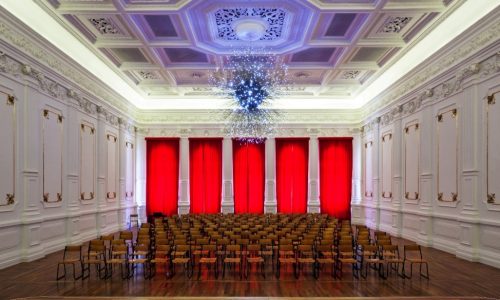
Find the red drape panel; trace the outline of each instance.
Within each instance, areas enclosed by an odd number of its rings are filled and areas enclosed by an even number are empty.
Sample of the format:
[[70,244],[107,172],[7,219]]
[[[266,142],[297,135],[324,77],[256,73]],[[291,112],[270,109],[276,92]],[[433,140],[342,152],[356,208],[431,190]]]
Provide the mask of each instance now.
[[334,216],[340,219],[350,219],[351,213],[351,206],[352,166],[352,138],[319,138],[320,176],[320,198],[321,212]]
[[146,138],[147,151],[146,174],[146,206],[147,214],[150,215],[156,212],[160,212],[166,215],[170,215],[177,214],[179,171],[179,138]]
[[235,139],[233,142],[233,176],[235,213],[255,213],[262,214],[264,211],[264,196],[265,174],[265,143],[256,144],[250,143],[243,143]]
[[222,185],[222,138],[189,138],[190,164],[190,209],[191,213],[220,213],[220,208]]
[[308,164],[309,138],[276,138],[276,173],[277,209],[279,213],[303,213],[307,212],[308,180]]

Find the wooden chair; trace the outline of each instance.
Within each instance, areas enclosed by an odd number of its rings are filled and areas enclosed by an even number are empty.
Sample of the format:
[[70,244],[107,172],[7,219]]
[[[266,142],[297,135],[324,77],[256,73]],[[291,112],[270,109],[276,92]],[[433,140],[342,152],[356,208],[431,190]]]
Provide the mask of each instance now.
[[[361,276],[364,278],[368,277],[367,276],[369,267],[371,266],[380,271],[379,275],[380,274],[383,274],[382,265],[382,261],[379,256],[378,249],[378,247],[374,245],[364,245],[360,247],[360,254],[359,254],[361,261],[360,267],[361,269]],[[365,271],[364,275],[363,273],[363,266],[365,270]]]
[[310,265],[313,272],[313,276],[316,278],[317,277],[316,272],[317,272],[317,268],[315,266],[316,262],[314,248],[312,244],[301,244],[297,246],[297,266],[295,269],[296,271],[294,275],[298,279],[305,266]]
[[265,260],[261,253],[263,253],[261,244],[251,244],[247,246],[246,268],[245,266],[245,278],[248,278],[249,270],[254,265],[260,266],[261,272],[261,273],[265,279]]
[[[92,240],[89,244],[88,253],[87,255],[83,257],[82,264],[82,279],[87,279],[90,275],[90,266],[95,265],[98,278],[103,279],[107,277],[107,269],[106,265],[107,261],[106,256],[106,250],[103,241],[97,242],[92,243]],[[104,274],[101,273],[104,269]]]
[[[385,277],[387,278],[391,270],[395,270],[397,275],[405,279],[404,272],[404,260],[400,257],[399,248],[397,245],[381,245],[382,255],[382,259],[386,266],[386,272]],[[400,273],[400,265],[402,266]]]
[[176,244],[174,247],[173,257],[172,262],[172,274],[175,275],[175,271],[176,265],[181,265],[184,267],[184,271],[187,278],[191,278],[193,273],[193,268],[191,256],[191,246],[187,244]]
[[[82,258],[82,245],[75,246],[77,245],[70,245],[65,247],[62,261],[58,261],[56,280],[59,280],[66,277],[66,265],[71,265],[72,267],[74,280],[80,279],[83,273]],[[80,275],[76,276],[76,265],[80,265]],[[62,264],[64,272],[60,277],[59,275],[59,271]]]
[[[423,259],[423,257],[420,245],[405,245],[404,248],[404,267],[408,262],[410,265],[410,273],[409,277],[405,272],[404,276],[409,279],[412,279],[413,264],[419,264],[419,270],[420,276],[429,279],[429,271],[428,264],[427,260]],[[422,273],[422,265],[425,265],[426,269],[426,273]]]
[[111,252],[111,258],[106,262],[107,268],[109,272],[107,277],[112,279],[114,266],[118,265],[120,268],[121,279],[125,279],[129,278],[128,259],[128,248],[126,244],[116,244],[112,245]]
[[281,240],[278,246],[278,252],[276,272],[276,278],[280,279],[281,266],[283,265],[287,266],[288,265],[292,265],[294,273],[297,272],[296,267],[297,267],[296,263],[297,263],[296,255],[294,249],[294,247],[291,240]]
[[154,255],[150,262],[150,278],[154,277],[156,273],[158,265],[163,265],[165,269],[165,276],[168,278],[172,276],[171,265],[171,246],[167,244],[157,244],[155,248]]
[[316,279],[320,278],[319,277],[319,274],[323,266],[327,265],[331,265],[331,276],[334,277],[335,275],[335,262],[333,250],[333,245],[331,244],[321,244],[316,246],[316,254],[317,252],[316,261],[316,271],[314,274]]
[[358,262],[353,251],[353,249],[351,245],[339,245],[337,250],[336,263],[336,272],[334,273],[340,272],[340,276],[334,275],[337,277],[341,278],[343,273],[343,264],[347,264],[352,266],[352,271],[353,277],[358,278],[359,278],[359,273]]
[[200,258],[198,262],[198,279],[200,278],[202,270],[202,265],[206,265],[208,270],[210,270],[213,265],[214,270],[214,274],[216,279],[218,278],[218,270],[217,249],[217,245],[215,244],[203,244],[201,247]]
[[139,265],[142,265],[144,278],[146,279],[150,278],[151,274],[148,274],[148,270],[150,270],[149,264],[150,258],[150,250],[149,245],[140,244],[134,246],[132,253],[128,260],[130,271],[129,277],[132,277],[135,273],[135,271]]
[[237,265],[239,267],[239,271],[240,279],[242,279],[242,269],[243,263],[241,255],[241,245],[236,245],[232,244],[234,245],[227,245],[225,249],[225,254],[223,262],[223,279],[225,275],[226,265],[229,264],[233,267],[236,268]]

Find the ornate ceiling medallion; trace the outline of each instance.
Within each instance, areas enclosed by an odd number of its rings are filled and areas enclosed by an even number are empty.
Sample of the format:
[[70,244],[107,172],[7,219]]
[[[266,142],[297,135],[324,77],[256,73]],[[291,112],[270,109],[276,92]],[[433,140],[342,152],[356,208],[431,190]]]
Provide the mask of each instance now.
[[283,26],[286,15],[286,11],[279,8],[223,8],[214,12],[217,29],[217,36],[221,39],[229,41],[272,41],[281,38],[283,30]]

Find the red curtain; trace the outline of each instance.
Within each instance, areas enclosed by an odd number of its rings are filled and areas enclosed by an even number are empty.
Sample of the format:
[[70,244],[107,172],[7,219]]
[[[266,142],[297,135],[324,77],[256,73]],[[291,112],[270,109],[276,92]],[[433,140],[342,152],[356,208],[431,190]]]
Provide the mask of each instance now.
[[340,219],[350,219],[350,212],[352,177],[352,138],[319,138],[320,164],[320,198],[321,212],[334,216]]
[[265,144],[261,143],[255,144],[242,142],[233,138],[233,176],[235,213],[239,214],[244,213],[255,213],[262,214],[264,211],[264,196],[265,174]]
[[303,213],[307,212],[308,178],[308,162],[309,138],[276,138],[276,178],[277,182],[276,186],[277,194],[277,209],[279,213]]
[[179,171],[179,138],[146,138],[147,150],[147,154],[146,171],[147,175],[146,182],[146,204],[147,216],[159,211],[165,215],[170,215],[177,214],[178,193]]
[[189,138],[190,163],[190,213],[219,213],[220,209],[222,185],[222,138]]

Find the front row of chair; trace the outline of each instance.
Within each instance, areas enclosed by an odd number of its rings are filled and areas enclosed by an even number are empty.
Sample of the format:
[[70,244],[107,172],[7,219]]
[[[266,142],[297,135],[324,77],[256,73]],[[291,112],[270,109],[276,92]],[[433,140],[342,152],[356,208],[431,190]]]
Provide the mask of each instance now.
[[[144,245],[136,245],[129,254],[128,244],[115,242],[107,252],[105,245],[91,242],[89,246],[87,255],[83,256],[82,246],[66,246],[64,252],[62,261],[58,263],[57,272],[57,281],[66,277],[66,266],[70,266],[75,280],[82,278],[86,279],[90,276],[91,266],[95,266],[96,276],[101,279],[113,277],[113,271],[120,267],[120,274],[122,279],[131,278],[138,266],[142,265],[144,278],[150,278],[156,275],[157,267],[163,268],[167,279],[175,274],[176,267],[183,267],[186,277],[191,278],[197,263],[199,279],[203,268],[214,271],[215,278],[218,278],[220,265],[222,265],[223,278],[228,267],[233,270],[238,269],[240,278],[244,275],[247,279],[250,270],[254,265],[261,270],[261,274],[265,277],[265,267],[268,260],[274,261],[272,247],[268,248],[258,244],[247,245],[244,250],[240,245],[227,245],[223,248],[214,244],[206,244],[192,251],[191,245],[178,245],[174,247],[167,245],[157,245],[151,254],[149,247]],[[330,265],[332,277],[342,277],[343,269],[345,265],[351,266],[353,276],[366,278],[370,269],[376,269],[381,277],[387,278],[393,270],[402,278],[412,278],[413,264],[418,264],[420,268],[420,277],[429,278],[428,263],[423,257],[420,245],[404,245],[404,257],[400,257],[398,245],[386,245],[380,246],[370,245],[358,246],[354,248],[350,245],[340,245],[334,250],[331,245],[294,245],[290,243],[283,243],[277,246],[276,263],[276,277],[280,278],[281,268],[292,265],[294,274],[297,279],[306,266],[310,266],[314,277],[319,279],[320,271]],[[405,269],[408,264],[410,268],[408,275]],[[81,270],[80,275],[76,275],[79,266]],[[425,266],[425,273],[421,268]]]

